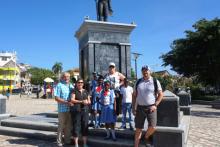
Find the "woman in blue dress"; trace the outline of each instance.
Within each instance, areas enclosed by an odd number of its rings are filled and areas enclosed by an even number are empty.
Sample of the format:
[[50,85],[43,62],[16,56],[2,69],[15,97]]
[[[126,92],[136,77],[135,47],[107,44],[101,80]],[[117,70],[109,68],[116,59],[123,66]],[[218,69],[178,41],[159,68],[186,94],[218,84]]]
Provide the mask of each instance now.
[[115,98],[115,94],[113,90],[110,90],[110,83],[109,81],[105,81],[104,84],[104,89],[101,93],[100,102],[102,106],[101,109],[101,122],[106,124],[105,125],[107,136],[103,139],[110,139],[110,133],[111,133],[113,141],[116,141],[115,130],[115,125],[117,117],[116,116],[116,109]]

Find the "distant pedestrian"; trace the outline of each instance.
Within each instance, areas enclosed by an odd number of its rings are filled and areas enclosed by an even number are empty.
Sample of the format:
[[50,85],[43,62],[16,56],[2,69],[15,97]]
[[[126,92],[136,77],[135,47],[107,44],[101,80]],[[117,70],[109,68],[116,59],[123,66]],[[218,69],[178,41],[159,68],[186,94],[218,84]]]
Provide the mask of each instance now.
[[99,100],[102,105],[101,112],[101,122],[104,123],[105,123],[106,132],[107,134],[105,138],[103,139],[110,139],[110,133],[111,133],[113,141],[116,141],[115,128],[116,118],[117,120],[116,111],[116,106],[115,95],[114,91],[110,89],[110,83],[109,81],[105,81],[104,84],[104,89],[101,93],[101,95],[100,100]]
[[135,136],[135,147],[138,147],[142,134],[142,130],[144,126],[145,121],[146,117],[148,121],[148,127],[146,132],[145,135],[146,146],[148,147],[152,147],[153,143],[152,136],[154,134],[157,121],[157,107],[160,103],[163,97],[163,94],[161,86],[159,81],[151,76],[151,72],[149,67],[147,66],[143,66],[142,68],[142,72],[143,78],[137,80],[137,82],[134,89],[133,99],[132,104],[133,114],[135,114],[135,129],[136,127]]
[[126,115],[128,111],[129,117],[129,122],[130,130],[133,130],[132,121],[133,121],[132,114],[132,102],[133,88],[130,86],[128,84],[129,81],[126,79],[124,79],[124,83],[122,87],[121,88],[120,93],[121,93],[123,97],[122,102],[122,126],[119,128],[126,129]]
[[[72,104],[70,101],[70,94],[73,89],[73,87],[71,83],[70,82],[70,74],[67,72],[66,72],[62,74],[61,78],[62,78],[60,82],[56,85],[54,93],[55,97],[56,102],[57,100],[58,106],[58,124],[57,141],[57,145],[60,147],[64,146],[62,145],[65,144],[70,144],[71,142],[71,133],[72,127],[71,122],[70,107]],[[63,138],[64,139],[64,143],[63,140]],[[63,137],[64,134],[64,138]]]
[[72,133],[75,145],[75,147],[78,147],[78,140],[81,133],[83,140],[83,147],[87,147],[88,126],[89,116],[89,106],[91,103],[89,95],[87,91],[83,88],[84,84],[84,83],[83,79],[79,78],[76,82],[76,86],[71,95],[71,101],[74,105],[70,108],[72,120],[73,129]]
[[10,89],[8,88],[6,92],[7,99],[9,100],[10,94]]

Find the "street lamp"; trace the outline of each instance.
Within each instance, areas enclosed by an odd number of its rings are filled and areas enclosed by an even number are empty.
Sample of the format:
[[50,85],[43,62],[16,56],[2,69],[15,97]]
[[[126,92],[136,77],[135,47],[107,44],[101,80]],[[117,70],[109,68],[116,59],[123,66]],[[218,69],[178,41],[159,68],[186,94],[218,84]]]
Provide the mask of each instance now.
[[143,54],[133,52],[132,55],[133,53],[135,64],[135,68],[136,80],[137,78],[137,58],[141,55]]

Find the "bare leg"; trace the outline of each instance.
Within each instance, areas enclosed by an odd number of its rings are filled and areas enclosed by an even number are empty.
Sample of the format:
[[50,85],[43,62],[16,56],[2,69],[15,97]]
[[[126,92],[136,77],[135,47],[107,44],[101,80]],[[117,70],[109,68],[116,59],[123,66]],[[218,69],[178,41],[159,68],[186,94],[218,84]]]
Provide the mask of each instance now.
[[147,130],[145,135],[145,139],[149,139],[150,136],[154,134],[155,130],[155,128],[151,126],[149,126]]
[[78,137],[74,137],[74,140],[75,146],[78,146]]
[[83,137],[83,144],[86,145],[87,145],[87,136],[83,136],[82,139]]
[[135,135],[135,146],[133,147],[139,147],[139,143],[141,138],[142,133],[142,129],[136,128]]

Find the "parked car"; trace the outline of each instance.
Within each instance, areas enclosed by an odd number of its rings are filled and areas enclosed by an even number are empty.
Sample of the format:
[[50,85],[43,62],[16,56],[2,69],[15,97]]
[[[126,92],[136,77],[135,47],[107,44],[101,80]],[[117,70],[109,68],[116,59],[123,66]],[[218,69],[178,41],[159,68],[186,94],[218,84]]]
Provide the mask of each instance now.
[[32,89],[32,93],[38,93],[36,92],[40,93],[41,92],[41,88],[37,86],[34,86]]
[[12,94],[16,94],[14,95],[19,94],[23,92],[24,92],[22,88],[15,88],[17,89],[12,89]]

